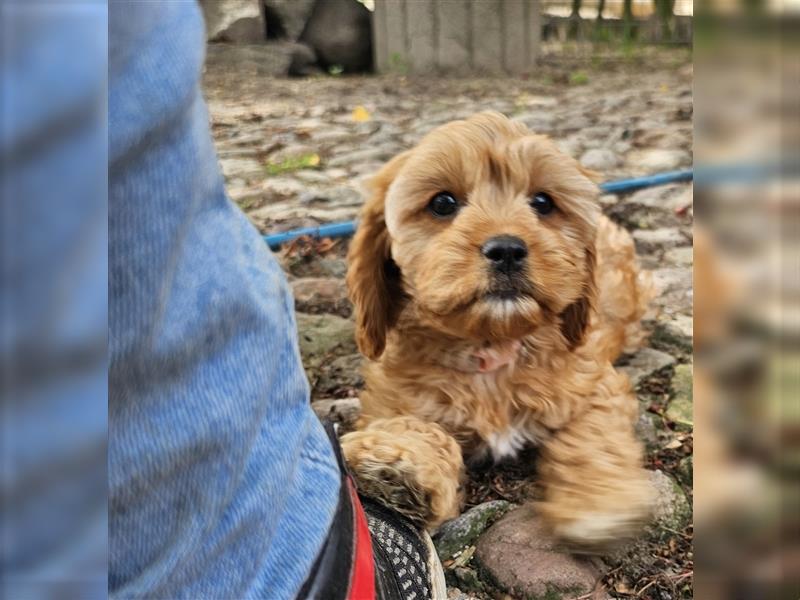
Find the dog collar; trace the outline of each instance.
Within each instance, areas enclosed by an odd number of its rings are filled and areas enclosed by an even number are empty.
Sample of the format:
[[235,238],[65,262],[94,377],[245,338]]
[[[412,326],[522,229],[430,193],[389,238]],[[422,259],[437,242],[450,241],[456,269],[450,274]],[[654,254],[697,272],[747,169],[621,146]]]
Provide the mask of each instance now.
[[496,371],[507,365],[512,365],[517,359],[521,345],[520,340],[512,340],[512,341],[488,346],[480,349],[472,354],[477,360],[477,371],[483,373],[488,373]]

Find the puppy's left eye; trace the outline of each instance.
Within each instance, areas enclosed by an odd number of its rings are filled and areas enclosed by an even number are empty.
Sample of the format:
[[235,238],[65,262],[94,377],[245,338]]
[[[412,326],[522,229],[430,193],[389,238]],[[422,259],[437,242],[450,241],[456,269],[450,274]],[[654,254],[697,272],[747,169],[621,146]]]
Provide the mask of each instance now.
[[428,209],[437,217],[447,217],[453,215],[458,210],[459,206],[458,202],[453,195],[448,192],[440,192],[432,198],[428,205]]
[[546,215],[552,212],[555,207],[555,204],[552,198],[549,194],[542,192],[537,192],[531,199],[530,204],[539,215]]

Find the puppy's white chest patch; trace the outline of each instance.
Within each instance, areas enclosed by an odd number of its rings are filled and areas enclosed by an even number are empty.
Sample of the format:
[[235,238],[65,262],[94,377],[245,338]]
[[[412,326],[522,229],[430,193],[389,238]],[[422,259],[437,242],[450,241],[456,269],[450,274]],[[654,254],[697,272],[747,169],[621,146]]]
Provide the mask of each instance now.
[[487,438],[487,443],[494,459],[496,461],[506,458],[514,458],[527,442],[535,442],[535,438],[530,432],[518,427],[512,426],[501,432],[492,434]]

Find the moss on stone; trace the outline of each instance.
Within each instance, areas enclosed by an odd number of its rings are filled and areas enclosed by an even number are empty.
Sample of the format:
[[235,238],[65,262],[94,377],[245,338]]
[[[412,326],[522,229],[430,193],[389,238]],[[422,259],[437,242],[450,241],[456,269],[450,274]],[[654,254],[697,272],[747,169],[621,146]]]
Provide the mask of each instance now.
[[682,364],[676,366],[672,380],[672,391],[671,398],[666,413],[666,417],[678,425],[691,428],[693,425],[693,387],[692,364]]
[[479,536],[492,524],[512,508],[512,504],[503,500],[497,500],[478,505],[470,509],[460,516],[442,525],[434,537],[434,543],[441,560],[449,560],[459,551],[475,543]]

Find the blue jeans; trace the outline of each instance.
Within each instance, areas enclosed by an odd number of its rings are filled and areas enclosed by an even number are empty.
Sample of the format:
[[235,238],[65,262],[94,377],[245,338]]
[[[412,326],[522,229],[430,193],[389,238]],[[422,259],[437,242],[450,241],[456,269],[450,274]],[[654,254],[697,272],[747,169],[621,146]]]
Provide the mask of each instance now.
[[109,324],[111,364],[109,374],[109,590],[114,598],[293,598],[304,581],[329,528],[338,496],[339,474],[327,437],[309,406],[309,391],[299,355],[292,299],[282,272],[256,230],[225,194],[199,86],[205,38],[200,11],[194,2],[111,2],[109,18]]

